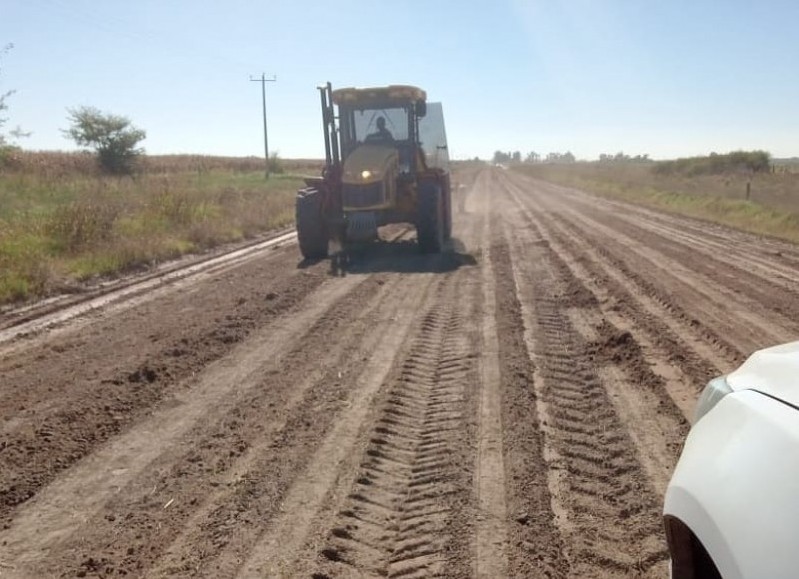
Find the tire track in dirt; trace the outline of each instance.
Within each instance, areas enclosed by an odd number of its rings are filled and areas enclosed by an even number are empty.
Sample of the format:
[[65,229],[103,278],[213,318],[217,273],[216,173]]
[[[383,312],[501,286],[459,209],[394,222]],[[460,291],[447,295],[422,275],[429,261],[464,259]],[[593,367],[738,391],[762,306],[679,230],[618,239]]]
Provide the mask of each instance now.
[[[581,216],[573,216],[572,228],[598,232],[602,237],[602,244],[610,253],[622,255],[632,269],[656,279],[671,296],[671,301],[681,303],[682,308],[691,308],[695,318],[717,336],[724,335],[727,343],[744,357],[764,344],[788,341],[792,336],[790,330],[784,327],[784,322],[773,315],[773,310],[766,304],[756,302],[725,286],[723,279],[708,279],[693,272],[684,261],[677,261],[669,258],[655,248],[654,244],[645,247],[618,231]],[[657,270],[657,278],[652,270]]]
[[[535,365],[534,382],[537,409],[544,436],[544,456],[548,464],[549,487],[553,498],[552,507],[563,541],[565,554],[570,566],[569,576],[657,576],[663,573],[666,554],[659,514],[660,502],[634,449],[627,426],[617,413],[598,372],[596,348],[602,344],[588,344],[572,325],[567,309],[596,309],[596,300],[542,241],[541,234],[536,228],[514,227],[518,233],[511,244],[513,256],[512,272],[526,325],[526,341]],[[518,219],[516,209],[509,209],[507,214]],[[518,240],[523,232],[531,239]]]
[[[762,283],[771,288],[792,291],[799,282],[799,254],[786,242],[781,243],[772,240],[776,248],[766,253],[763,249],[752,250],[747,247],[756,244],[761,247],[769,241],[751,234],[748,239],[741,239],[747,234],[724,229],[720,226],[706,225],[704,231],[692,232],[691,224],[685,221],[659,219],[653,216],[645,216],[645,229],[656,233],[664,239],[670,240],[703,256],[707,262],[716,262],[722,265],[723,270],[733,272],[735,277],[752,277],[756,284]],[[623,215],[629,225],[637,225],[627,216]],[[719,230],[720,234],[717,238],[713,233],[713,229]]]
[[[396,358],[396,366],[375,396],[369,418],[362,427],[355,448],[315,519],[294,571],[295,575],[321,577],[392,575],[429,576],[431,569],[441,565],[443,577],[466,577],[474,575],[473,531],[476,508],[474,450],[477,445],[479,380],[477,360],[480,340],[480,271],[468,266],[446,275],[427,303],[418,305],[418,322]],[[483,216],[478,206],[480,200],[473,187],[457,218],[453,246],[459,251],[473,250],[477,256],[483,252],[482,226]],[[387,517],[379,502],[393,515],[393,523]],[[356,519],[360,511],[370,523]],[[436,385],[424,381],[436,376]],[[430,357],[438,359],[432,364],[426,361]]]
[[478,412],[479,424],[475,488],[478,500],[475,519],[474,577],[565,577],[567,566],[562,556],[560,538],[554,524],[544,459],[542,433],[536,416],[532,377],[534,370],[524,342],[524,327],[512,277],[507,246],[502,241],[502,230],[506,225],[498,214],[496,171],[482,170],[470,197],[470,210],[484,218],[475,231],[480,231],[482,300],[481,305],[483,320],[480,361],[481,381]]
[[634,294],[646,307],[657,315],[662,312],[661,318],[677,335],[684,336],[697,353],[720,369],[729,369],[741,363],[746,357],[745,351],[728,339],[728,333],[721,333],[693,313],[700,309],[691,304],[680,304],[675,298],[675,294],[660,283],[654,281],[659,277],[646,272],[646,266],[630,262],[629,256],[625,259],[621,258],[601,240],[572,223],[558,216],[553,216],[553,221],[557,221],[572,238],[580,239],[582,244],[593,247],[598,262],[602,263],[610,274],[617,276],[617,281],[627,278],[634,288],[639,288]]
[[[552,246],[566,265],[596,297],[600,311],[594,316],[578,315],[572,320],[585,339],[599,340],[598,330],[602,329],[604,320],[622,332],[629,332],[654,375],[658,377],[659,386],[654,390],[660,399],[658,407],[676,405],[685,420],[692,420],[696,400],[702,387],[711,378],[720,374],[727,364],[722,361],[717,366],[700,356],[690,345],[691,340],[681,340],[663,320],[641,307],[639,302],[617,281],[608,277],[606,272],[596,262],[572,257],[580,254],[580,246],[567,243],[565,247],[553,241],[559,237],[550,231]],[[701,352],[708,348],[697,348]]]
[[[708,277],[702,273],[707,261],[684,254],[680,260],[669,257],[659,248],[657,235],[647,235],[641,240],[630,237],[623,231],[606,223],[614,219],[612,215],[594,210],[589,215],[579,210],[581,203],[566,204],[558,198],[541,195],[536,197],[556,216],[568,222],[570,227],[584,236],[591,235],[593,244],[616,256],[624,256],[623,260],[640,280],[642,274],[658,281],[659,291],[668,293],[667,300],[674,304],[682,301],[682,307],[691,309],[695,314],[692,321],[706,327],[718,336],[724,335],[729,348],[738,354],[738,363],[754,350],[770,344],[788,341],[795,335],[794,324],[787,318],[774,314],[783,308],[781,300],[769,300],[758,294],[754,298],[735,289],[740,283],[726,283],[726,273]],[[734,326],[732,322],[741,322]]]
[[489,195],[484,183],[486,179],[481,179],[479,192],[482,217],[481,247],[486,248],[481,266],[482,309],[482,321],[480,351],[480,387],[478,417],[479,426],[475,483],[478,509],[475,530],[475,577],[489,579],[508,576],[508,531],[505,470],[503,455],[502,388],[497,312],[497,282],[492,261],[491,232],[492,220],[488,203]]
[[508,577],[568,577],[569,566],[562,539],[555,520],[563,513],[551,492],[558,490],[551,483],[553,472],[549,470],[546,440],[548,428],[541,420],[539,409],[540,401],[534,386],[535,367],[527,349],[524,322],[513,275],[510,251],[498,228],[500,220],[496,217],[497,225],[493,227],[494,235],[491,250],[496,282],[496,303],[502,400],[503,446],[506,488],[507,512],[510,520],[508,531]]
[[754,277],[760,282],[793,291],[799,281],[799,252],[794,245],[787,242],[763,237],[732,229],[716,224],[655,211],[631,204],[588,195],[584,192],[534,180],[523,179],[543,189],[551,191],[558,196],[567,196],[571,202],[591,213],[611,214],[633,226],[644,225],[643,229],[657,234],[665,239],[675,240],[694,251],[704,255],[703,261],[723,263],[725,269],[737,272],[740,276]]
[[[584,240],[571,228],[566,227],[560,218],[549,215],[545,221],[538,221],[538,226],[546,229],[548,242],[559,257],[595,296],[603,317],[619,329],[631,332],[635,340],[641,346],[654,373],[658,375],[670,397],[688,420],[693,416],[693,408],[700,389],[709,379],[732,367],[734,361],[712,344],[705,343],[703,334],[695,331],[694,325],[683,324],[673,318],[675,310],[649,297],[645,290],[634,284],[597,250],[595,245]],[[537,212],[528,198],[518,191],[513,191],[516,203],[527,203],[519,209],[528,216]]]
[[[766,276],[752,274],[757,270],[757,263],[738,255],[736,260],[723,259],[731,253],[729,248],[719,248],[715,254],[700,253],[703,259],[697,259],[697,248],[695,243],[680,242],[680,236],[669,230],[664,230],[649,223],[634,224],[619,216],[603,214],[602,220],[614,230],[639,244],[657,251],[675,263],[684,264],[691,273],[691,277],[702,284],[714,284],[736,294],[736,300],[747,310],[770,318],[792,334],[799,332],[799,325],[794,320],[799,319],[799,302],[796,298],[796,289],[799,285],[799,274],[788,281],[789,287],[775,282],[779,275],[774,269],[768,271]],[[776,320],[775,313],[779,313],[782,319]]]
[[430,287],[436,282],[434,273],[416,277],[415,282],[400,298],[401,304],[395,320],[384,331],[377,346],[351,390],[347,407],[340,413],[334,426],[321,443],[311,460],[307,463],[305,472],[289,489],[283,502],[280,514],[254,547],[238,573],[238,577],[275,576],[287,576],[293,573],[301,550],[312,528],[312,524],[326,497],[341,472],[342,465],[351,452],[376,395],[383,385],[394,363],[397,352],[403,351],[403,344],[417,314],[414,304],[427,303]]
[[320,553],[325,558],[377,576],[400,577],[424,577],[441,575],[448,563],[444,555],[450,536],[450,504],[460,489],[455,485],[458,465],[452,461],[452,451],[461,436],[465,401],[464,384],[469,373],[474,373],[475,348],[464,331],[465,319],[471,308],[463,299],[453,302],[456,287],[453,281],[434,306],[423,317],[420,329],[388,392],[388,397],[373,428],[365,454],[359,468],[360,472],[331,532],[328,544]]
[[[533,210],[547,216],[548,228],[556,240],[560,240],[566,247],[575,246],[573,253],[579,261],[611,286],[619,308],[635,311],[630,315],[636,319],[650,320],[655,328],[665,329],[663,336],[673,336],[672,343],[684,343],[693,353],[703,361],[710,373],[715,375],[731,368],[741,362],[744,356],[742,352],[728,341],[675,302],[673,293],[666,290],[661,283],[652,282],[658,275],[645,275],[646,268],[634,268],[608,248],[617,246],[599,237],[589,229],[575,225],[558,212],[544,208],[540,203],[544,196],[529,195],[514,182],[510,186],[523,196],[525,204]],[[628,255],[630,251],[619,246],[622,255]]]
[[607,306],[607,293],[594,282],[596,276],[584,268],[573,256],[580,253],[580,248],[564,246],[553,238],[551,229],[552,221],[539,219],[536,214],[523,206],[519,196],[509,191],[522,216],[532,230],[538,232],[547,239],[552,259],[568,286],[590,291],[594,299],[583,299],[583,306],[568,311],[572,325],[594,354],[597,375],[638,451],[638,457],[657,493],[663,494],[676,462],[681,444],[688,432],[688,420],[693,416],[692,407],[700,386],[709,376],[704,377],[702,382],[692,382],[684,372],[672,362],[674,352],[654,345],[641,327],[636,317],[624,317]]
[[[624,201],[600,196],[587,191],[546,181],[521,173],[515,173],[516,177],[527,184],[547,193],[566,198],[575,197],[578,203],[592,207],[592,211],[623,213],[629,216],[632,222],[650,222],[657,226],[665,227],[684,237],[695,237],[700,244],[713,245],[720,249],[731,248],[746,254],[753,258],[766,260],[768,267],[776,266],[780,267],[790,263],[799,265],[799,249],[796,244],[778,238],[759,235],[699,218],[695,218]],[[796,275],[796,269],[788,269],[789,276]],[[775,257],[783,258],[775,261]]]

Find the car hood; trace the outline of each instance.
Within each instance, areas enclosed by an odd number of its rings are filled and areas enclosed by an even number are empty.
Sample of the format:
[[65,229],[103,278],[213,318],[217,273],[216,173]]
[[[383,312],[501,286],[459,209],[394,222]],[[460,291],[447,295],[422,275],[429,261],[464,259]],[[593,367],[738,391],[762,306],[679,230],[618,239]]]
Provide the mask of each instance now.
[[735,371],[726,377],[727,383],[734,392],[748,389],[757,391],[785,402],[799,408],[799,341],[761,350],[754,353]]

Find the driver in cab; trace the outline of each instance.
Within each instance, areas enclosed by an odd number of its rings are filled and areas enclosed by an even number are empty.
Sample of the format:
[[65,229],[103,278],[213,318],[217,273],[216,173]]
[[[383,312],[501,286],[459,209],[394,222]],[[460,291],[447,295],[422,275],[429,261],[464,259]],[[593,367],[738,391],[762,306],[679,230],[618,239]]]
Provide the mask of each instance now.
[[392,133],[386,128],[386,122],[383,116],[377,118],[376,125],[378,131],[368,134],[365,140],[367,142],[381,142],[379,141],[393,142],[394,140]]

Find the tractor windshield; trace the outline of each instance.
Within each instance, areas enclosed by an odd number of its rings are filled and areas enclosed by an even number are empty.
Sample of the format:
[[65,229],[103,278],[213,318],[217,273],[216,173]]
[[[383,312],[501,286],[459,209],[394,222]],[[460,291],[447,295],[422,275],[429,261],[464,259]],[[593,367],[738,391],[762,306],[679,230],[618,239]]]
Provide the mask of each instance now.
[[408,111],[403,108],[388,108],[384,109],[354,110],[354,137],[359,142],[373,142],[400,141],[408,139]]

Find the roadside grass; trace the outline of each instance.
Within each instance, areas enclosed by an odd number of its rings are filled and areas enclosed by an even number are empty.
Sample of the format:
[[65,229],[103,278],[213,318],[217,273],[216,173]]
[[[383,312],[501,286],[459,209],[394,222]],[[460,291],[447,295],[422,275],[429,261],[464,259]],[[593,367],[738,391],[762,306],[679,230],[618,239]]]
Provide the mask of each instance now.
[[[787,172],[746,174],[738,173],[692,176],[659,174],[652,170],[654,163],[594,163],[518,165],[513,169],[528,175],[558,184],[583,190],[608,198],[621,200],[725,225],[756,234],[771,236],[799,243],[799,174]],[[749,199],[745,198],[748,184],[750,192]]]
[[44,296],[57,291],[70,291],[79,282],[102,276],[112,276],[225,243],[241,241],[294,223],[294,194],[303,182],[295,170],[304,174],[318,174],[319,164],[286,162],[285,172],[264,179],[263,160],[202,157],[157,157],[152,160],[154,169],[126,178],[100,176],[95,170],[93,161],[78,154],[60,153],[25,153],[25,161],[0,168],[0,304]]

